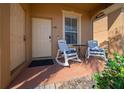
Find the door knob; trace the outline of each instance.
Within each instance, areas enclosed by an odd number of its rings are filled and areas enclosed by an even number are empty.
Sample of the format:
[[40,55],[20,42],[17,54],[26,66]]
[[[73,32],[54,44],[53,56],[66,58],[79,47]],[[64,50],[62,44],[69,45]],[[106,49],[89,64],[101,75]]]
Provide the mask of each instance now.
[[23,38],[24,42],[26,41],[26,36],[25,34]]
[[49,39],[51,39],[51,36],[49,36]]

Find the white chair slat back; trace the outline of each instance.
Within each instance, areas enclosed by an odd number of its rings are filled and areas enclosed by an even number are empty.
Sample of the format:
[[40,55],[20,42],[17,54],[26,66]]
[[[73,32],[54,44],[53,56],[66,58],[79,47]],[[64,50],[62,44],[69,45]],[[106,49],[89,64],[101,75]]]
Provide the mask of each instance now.
[[64,50],[69,50],[69,48],[65,40],[58,40],[58,46],[61,52],[64,52]]

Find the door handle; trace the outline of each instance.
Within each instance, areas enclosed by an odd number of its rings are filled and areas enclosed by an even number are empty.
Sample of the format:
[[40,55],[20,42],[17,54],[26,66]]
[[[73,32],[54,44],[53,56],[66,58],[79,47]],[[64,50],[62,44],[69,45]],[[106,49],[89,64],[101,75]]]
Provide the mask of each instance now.
[[23,38],[24,42],[26,41],[26,36],[25,34]]
[[51,39],[51,36],[49,36],[49,39]]

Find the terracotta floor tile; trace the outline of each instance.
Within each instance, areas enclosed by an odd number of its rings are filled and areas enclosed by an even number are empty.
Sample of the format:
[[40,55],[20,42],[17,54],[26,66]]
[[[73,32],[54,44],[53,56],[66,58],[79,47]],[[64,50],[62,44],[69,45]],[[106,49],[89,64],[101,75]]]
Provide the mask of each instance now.
[[29,68],[28,68],[23,72],[10,84],[9,88],[34,88],[38,86],[40,84],[45,84],[56,83],[61,81],[65,81],[72,80],[72,79],[81,77],[91,75],[95,72],[101,71],[104,70],[104,62],[95,58],[90,58],[87,64],[84,61],[83,63],[73,62],[70,64],[70,67],[64,67],[57,64],[52,65],[48,66],[35,67]]

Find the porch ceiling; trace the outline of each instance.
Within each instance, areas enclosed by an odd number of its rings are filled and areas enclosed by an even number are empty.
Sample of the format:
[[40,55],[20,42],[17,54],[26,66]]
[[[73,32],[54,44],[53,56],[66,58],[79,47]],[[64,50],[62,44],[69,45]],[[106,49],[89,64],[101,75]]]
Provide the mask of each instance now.
[[54,5],[52,6],[57,5],[68,7],[69,7],[77,9],[88,12],[93,14],[101,10],[106,8],[111,5],[113,4],[111,3],[67,3],[55,4],[51,3],[53,4],[30,4],[31,7],[34,8],[31,6],[36,5]]
[[91,11],[95,11],[101,9],[103,9],[113,4],[109,3],[79,3],[81,4],[78,3],[76,4],[64,4],[65,6],[74,7],[78,9],[90,12]]

